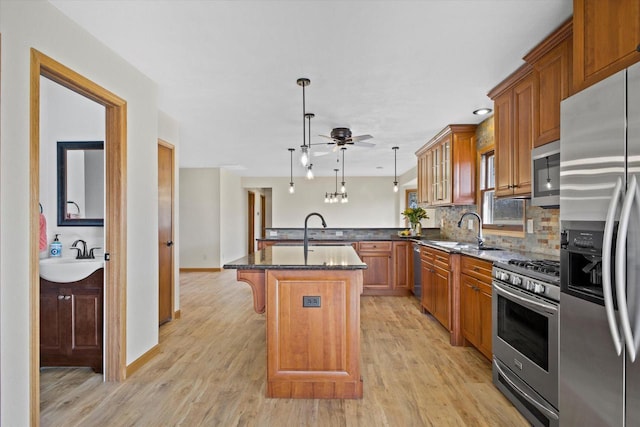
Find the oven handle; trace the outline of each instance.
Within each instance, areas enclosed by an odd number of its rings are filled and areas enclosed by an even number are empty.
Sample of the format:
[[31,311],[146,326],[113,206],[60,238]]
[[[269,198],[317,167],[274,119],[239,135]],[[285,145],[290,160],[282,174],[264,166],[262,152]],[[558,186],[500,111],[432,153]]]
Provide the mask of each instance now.
[[493,364],[496,369],[501,376],[508,382],[510,386],[517,390],[520,394],[523,397],[529,402],[547,414],[551,418],[554,420],[558,420],[559,418],[557,414],[546,407],[530,396],[524,391],[507,376],[494,358]]
[[[603,289],[605,310],[609,326],[610,332],[617,355],[620,356],[622,352],[622,347],[623,339],[621,336],[615,316],[613,298],[611,279],[611,254],[616,209],[618,205],[622,187],[622,180],[618,176],[615,186],[609,205],[605,222],[602,253],[602,283]],[[618,255],[617,259],[621,259]]]
[[552,315],[556,315],[558,311],[556,305],[548,304],[543,302],[531,300],[516,294],[508,290],[503,286],[497,282],[493,280],[493,285],[499,293],[502,293],[516,299],[529,308],[534,309],[542,309],[547,313]]
[[622,328],[627,346],[627,352],[632,363],[636,358],[636,350],[635,341],[630,323],[627,302],[625,285],[626,283],[626,271],[625,267],[626,257],[626,247],[628,227],[633,203],[637,199],[638,186],[636,176],[632,175],[624,202],[622,208],[620,216],[616,249],[616,262],[615,277],[617,298]]

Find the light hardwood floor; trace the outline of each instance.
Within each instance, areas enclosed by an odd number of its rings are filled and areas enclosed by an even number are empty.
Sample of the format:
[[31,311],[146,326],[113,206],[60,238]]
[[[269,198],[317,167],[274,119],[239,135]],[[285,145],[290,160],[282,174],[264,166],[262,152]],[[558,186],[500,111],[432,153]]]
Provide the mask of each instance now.
[[527,422],[491,383],[491,364],[472,348],[451,347],[444,329],[431,317],[420,313],[417,299],[410,297],[362,297],[361,310],[362,375],[364,380],[364,398],[360,400],[265,399],[266,362],[264,316],[254,313],[250,287],[235,280],[235,270],[218,273],[186,273],[181,275],[181,319],[170,322],[160,329],[160,353],[123,383],[102,383],[102,377],[91,373],[89,369],[42,369],[41,374],[41,425],[47,426],[391,426],[528,426]]

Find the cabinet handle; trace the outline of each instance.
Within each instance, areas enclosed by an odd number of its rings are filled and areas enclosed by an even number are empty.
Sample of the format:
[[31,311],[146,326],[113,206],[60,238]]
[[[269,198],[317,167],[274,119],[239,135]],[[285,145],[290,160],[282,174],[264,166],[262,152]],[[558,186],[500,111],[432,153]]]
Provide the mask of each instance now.
[[64,299],[64,295],[59,295],[58,294],[57,299],[60,300]]
[[479,271],[478,267],[474,267],[473,270],[473,271],[478,272]]
[[640,44],[638,44],[637,48],[636,46],[636,51],[639,52],[640,52]]
[[67,295],[65,296],[64,297],[65,300],[70,300],[71,298],[71,296],[69,295]]

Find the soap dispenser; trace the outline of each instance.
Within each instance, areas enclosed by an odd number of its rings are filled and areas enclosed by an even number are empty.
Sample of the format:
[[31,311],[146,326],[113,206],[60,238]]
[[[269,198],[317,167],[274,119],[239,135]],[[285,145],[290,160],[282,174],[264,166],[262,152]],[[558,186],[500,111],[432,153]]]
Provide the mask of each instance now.
[[55,237],[53,241],[50,245],[50,248],[49,253],[50,257],[61,257],[62,251],[62,244],[59,240],[58,238],[59,234],[55,234]]

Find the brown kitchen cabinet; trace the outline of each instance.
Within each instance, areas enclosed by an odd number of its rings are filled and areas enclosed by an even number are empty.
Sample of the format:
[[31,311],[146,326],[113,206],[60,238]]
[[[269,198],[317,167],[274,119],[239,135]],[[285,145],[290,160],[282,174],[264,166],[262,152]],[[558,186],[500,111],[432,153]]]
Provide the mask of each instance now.
[[101,373],[103,369],[103,288],[104,269],[99,269],[86,278],[76,282],[68,283],[56,283],[40,278],[40,366],[89,366],[97,373]]
[[617,0],[613,1],[591,0],[573,0],[573,90],[577,92],[635,63],[640,61],[640,2],[636,0]]
[[528,197],[531,192],[531,151],[533,144],[536,119],[536,102],[537,86],[535,77],[529,64],[525,64],[488,94],[494,101],[495,157],[495,197]]
[[537,89],[535,104],[535,117],[533,143],[533,147],[538,147],[560,139],[560,102],[571,95],[573,42],[572,35],[572,19],[568,20],[529,52],[523,59],[532,66]]
[[392,289],[392,280],[393,266],[392,257],[393,253],[391,241],[364,241],[358,243],[358,253],[362,261],[367,264],[367,269],[363,270],[364,295],[375,295],[377,291],[386,291]]
[[406,240],[401,242],[393,242],[393,270],[394,272],[393,289],[413,290],[412,275],[412,268],[413,260],[412,256],[413,252],[412,244]]
[[492,303],[491,262],[468,256],[461,256],[460,300],[461,330],[466,341],[475,347],[487,358],[491,361],[492,355]]
[[428,312],[442,324],[448,331],[450,328],[450,282],[449,278],[450,274],[449,266],[450,256],[448,253],[428,247],[423,247],[421,251],[422,285],[422,292],[421,303],[423,310]]
[[465,205],[475,203],[475,169],[476,155],[475,132],[477,125],[450,125],[445,128],[415,153],[418,159],[418,193],[423,203],[429,206]]

